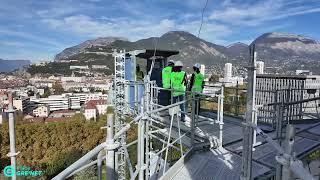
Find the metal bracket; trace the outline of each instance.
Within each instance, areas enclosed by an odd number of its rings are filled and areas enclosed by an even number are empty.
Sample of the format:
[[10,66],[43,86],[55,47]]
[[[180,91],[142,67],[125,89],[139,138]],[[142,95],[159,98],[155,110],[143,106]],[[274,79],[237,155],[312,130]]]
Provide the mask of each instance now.
[[15,153],[12,153],[10,152],[6,155],[9,157],[14,157],[18,155],[19,153],[20,155],[20,151],[19,151]]
[[120,143],[118,142],[116,142],[112,144],[107,144],[105,148],[105,150],[113,150],[117,149],[120,145]]

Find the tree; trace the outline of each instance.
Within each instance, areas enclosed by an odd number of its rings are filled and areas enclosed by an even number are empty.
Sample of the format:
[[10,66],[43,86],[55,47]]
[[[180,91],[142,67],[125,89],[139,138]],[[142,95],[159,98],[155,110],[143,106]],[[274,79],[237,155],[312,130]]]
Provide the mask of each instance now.
[[219,81],[220,76],[216,74],[212,74],[209,79],[209,81],[215,83]]
[[51,92],[49,88],[47,87],[44,88],[44,94],[40,97],[42,98],[46,98],[51,95]]
[[57,94],[61,94],[65,91],[64,90],[61,84],[57,82],[54,83],[52,88],[54,89],[54,94],[59,95]]
[[77,180],[96,180],[97,178],[96,174],[97,170],[97,169],[96,165],[93,165],[75,174],[74,178],[72,179]]

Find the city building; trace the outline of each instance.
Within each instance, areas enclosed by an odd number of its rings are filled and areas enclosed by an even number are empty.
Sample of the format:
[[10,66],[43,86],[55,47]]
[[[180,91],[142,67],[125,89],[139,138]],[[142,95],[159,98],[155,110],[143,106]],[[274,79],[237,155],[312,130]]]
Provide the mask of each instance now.
[[36,104],[45,104],[49,106],[50,110],[51,111],[55,111],[59,110],[70,109],[70,101],[68,97],[65,97],[61,95],[52,95],[47,98],[32,98],[29,100]]
[[70,66],[70,70],[80,69],[84,70],[88,70],[90,68],[87,66]]
[[256,70],[256,74],[264,74],[264,62],[262,61],[257,61],[256,63],[257,69]]
[[61,81],[62,83],[67,82],[79,82],[77,83],[85,82],[86,78],[87,77],[82,76],[84,77],[77,77],[71,76],[69,77],[61,77]]
[[295,74],[296,72],[296,75],[312,75],[312,72],[309,70],[296,70]]
[[28,97],[17,97],[13,99],[13,105],[15,109],[24,113],[26,113],[30,110],[29,107],[30,98]]
[[200,73],[204,75],[205,77],[205,65],[203,64],[201,64],[200,69]]
[[223,78],[219,78],[219,82],[222,83],[224,83],[226,87],[230,87],[239,85],[243,85],[243,77],[235,76],[234,78],[232,75],[232,64],[230,63],[226,63],[224,69],[224,76]]
[[224,78],[227,80],[232,77],[232,64],[230,63],[226,63],[224,69]]
[[109,68],[105,65],[92,65],[92,69],[107,69]]
[[[305,99],[314,97],[319,96],[320,82],[320,76],[312,75],[313,76],[305,75],[284,75],[262,74],[258,74],[256,81],[256,105],[266,104],[270,104],[276,102],[292,102],[299,101]],[[312,104],[308,103],[304,104],[296,105],[290,109],[290,113],[297,118],[301,118],[301,114],[308,112],[317,112],[320,103],[319,102],[316,104]],[[267,106],[263,111],[259,111],[258,118],[262,119],[265,121],[271,121],[272,117],[274,119],[275,106]]]
[[40,105],[35,109],[33,111],[33,115],[37,117],[48,117],[50,112],[50,109],[48,105]]
[[106,113],[109,105],[107,104],[107,100],[90,100],[85,104],[85,108],[84,109],[85,113],[84,114],[87,120],[93,119],[96,120],[97,116],[97,115],[101,115]]
[[81,109],[80,98],[79,96],[75,96],[71,95],[69,96],[70,102],[70,108],[73,109],[78,110],[76,109]]
[[60,111],[55,111],[50,114],[49,117],[55,118],[70,117],[74,116],[76,113],[76,111],[72,110],[58,110]]
[[96,108],[93,104],[89,103],[88,103],[85,105],[84,112],[85,110],[84,115],[86,119],[86,120],[90,120],[92,119],[96,120],[97,116],[97,112]]

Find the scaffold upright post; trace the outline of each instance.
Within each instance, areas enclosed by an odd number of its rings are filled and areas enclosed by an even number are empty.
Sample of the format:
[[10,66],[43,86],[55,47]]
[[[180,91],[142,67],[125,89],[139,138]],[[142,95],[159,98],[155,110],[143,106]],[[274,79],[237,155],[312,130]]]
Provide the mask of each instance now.
[[[111,179],[115,179],[115,153],[113,149],[106,151],[106,174],[107,180]],[[114,131],[113,133],[114,125],[114,114],[107,114],[107,136],[106,143],[111,146],[114,145],[114,139],[113,141]]]
[[[250,52],[251,60],[250,67],[248,67],[248,87],[247,91],[246,108],[246,114],[245,119],[246,123],[254,123],[254,116],[253,112],[255,105],[255,93],[256,71],[256,67],[255,69],[256,62],[256,58],[255,45],[253,44],[250,48]],[[242,170],[240,179],[245,180],[251,180],[252,178],[252,159],[253,141],[253,137],[254,133],[253,132],[253,128],[248,126],[244,126],[243,129],[243,141],[242,162]]]
[[224,123],[223,116],[223,110],[224,106],[223,108],[224,100],[224,84],[222,84],[221,89],[221,93],[218,99],[219,107],[219,114],[218,112],[219,118],[219,146],[221,146],[222,148],[223,142],[223,127]]
[[290,158],[293,156],[293,149],[295,133],[295,129],[293,125],[289,124],[288,124],[286,128],[286,137],[284,145],[284,149],[286,154],[291,156],[289,156],[285,157],[288,163],[287,165],[283,166],[282,173],[282,180],[290,180],[292,175],[292,173],[290,167],[290,162],[294,159]]
[[14,112],[15,112],[13,108],[13,97],[11,92],[10,91],[8,95],[9,103],[8,109],[7,111],[9,118],[9,133],[10,147],[10,151],[8,154],[9,158],[10,156],[11,164],[11,170],[15,172],[10,172],[14,175],[11,178],[14,180],[16,179],[16,172],[15,174],[16,168],[16,154],[17,156],[16,149],[16,142],[15,127]]

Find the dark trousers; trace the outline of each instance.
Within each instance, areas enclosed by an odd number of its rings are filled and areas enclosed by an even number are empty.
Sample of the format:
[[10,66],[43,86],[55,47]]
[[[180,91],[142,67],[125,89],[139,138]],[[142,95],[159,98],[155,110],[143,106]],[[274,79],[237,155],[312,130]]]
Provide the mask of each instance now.
[[158,100],[160,105],[166,106],[171,104],[171,91],[169,90],[160,90],[159,93]]
[[[180,110],[184,112],[181,112],[181,120],[184,121],[185,119],[186,106],[185,104],[187,103],[182,103],[184,104],[180,104]],[[185,95],[181,95],[179,96],[173,97],[173,102],[176,103],[180,102],[185,100]]]

